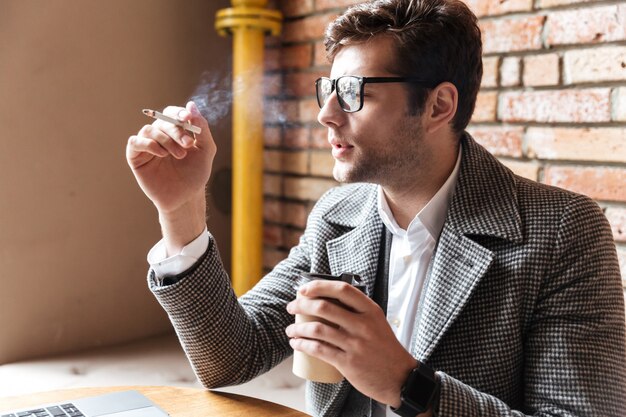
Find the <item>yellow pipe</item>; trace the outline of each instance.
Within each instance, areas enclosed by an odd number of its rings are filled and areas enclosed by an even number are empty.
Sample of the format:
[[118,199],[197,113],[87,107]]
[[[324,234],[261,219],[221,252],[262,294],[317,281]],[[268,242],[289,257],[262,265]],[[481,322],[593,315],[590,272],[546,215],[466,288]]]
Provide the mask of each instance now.
[[262,275],[263,230],[263,70],[264,34],[279,35],[282,17],[279,12],[264,9],[268,0],[231,0],[233,8],[218,10],[216,21],[216,30],[222,35],[233,34],[233,136],[232,245],[231,274],[233,287],[237,295],[241,295],[251,288]]

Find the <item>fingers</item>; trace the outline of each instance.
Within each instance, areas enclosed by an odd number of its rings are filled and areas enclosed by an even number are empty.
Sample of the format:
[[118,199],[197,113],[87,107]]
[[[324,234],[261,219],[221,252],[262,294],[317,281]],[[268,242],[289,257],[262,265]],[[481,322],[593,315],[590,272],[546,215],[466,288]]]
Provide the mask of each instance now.
[[170,155],[177,159],[184,159],[190,150],[204,149],[212,158],[215,154],[216,147],[210,132],[207,121],[200,113],[195,103],[189,102],[185,108],[177,106],[168,106],[163,111],[164,115],[184,121],[188,121],[202,129],[201,133],[192,138],[192,133],[172,123],[158,119],[150,125],[145,125],[136,135],[129,138],[127,145],[127,159],[132,162],[132,166],[139,166],[155,157],[163,158]]
[[292,324],[286,328],[286,333],[289,338],[294,339],[306,339],[310,340],[323,341],[322,343],[329,344],[338,349],[342,350],[343,344],[346,340],[346,338],[342,331],[327,324],[315,321],[312,322],[300,323],[296,325]]
[[303,286],[297,291],[303,296],[311,298],[329,298],[337,300],[340,303],[356,312],[365,312],[371,310],[376,304],[358,289],[351,285],[344,282],[321,280],[315,280]]
[[[178,119],[184,122],[189,122],[201,129],[201,133],[194,136],[195,142],[195,146],[202,148],[209,146],[215,146],[212,138],[207,120],[201,114],[197,106],[193,101],[189,101],[185,108],[174,106],[169,106],[162,112],[167,115]],[[175,128],[181,131],[189,137],[189,132],[188,132],[181,128]]]
[[167,151],[167,152],[179,160],[185,157],[187,153],[186,149],[182,145],[175,141],[173,139],[169,134],[165,132],[160,128],[156,126],[158,121],[150,125],[146,125],[139,131],[138,136],[144,138],[154,141]]
[[332,299],[326,298],[311,298],[303,296],[299,296],[287,305],[288,312],[292,314],[299,314],[316,317],[324,320],[346,330],[351,331],[358,327],[358,322],[355,317],[359,313],[349,309]]
[[[157,119],[152,124],[153,127],[162,131],[166,135],[177,143],[180,147],[188,149],[194,145],[195,138],[191,136],[192,134],[184,129],[169,122]],[[184,108],[175,106],[168,106],[163,110],[163,114],[170,117],[183,120],[179,115],[186,111]]]
[[157,142],[153,140],[143,137],[135,135],[130,137],[128,142],[127,149],[127,155],[129,158],[133,158],[140,154],[145,153],[153,155],[159,157],[166,157],[170,153]]
[[327,362],[337,367],[344,361],[345,353],[340,349],[324,342],[302,338],[291,338],[289,341],[290,345],[294,350],[299,351]]

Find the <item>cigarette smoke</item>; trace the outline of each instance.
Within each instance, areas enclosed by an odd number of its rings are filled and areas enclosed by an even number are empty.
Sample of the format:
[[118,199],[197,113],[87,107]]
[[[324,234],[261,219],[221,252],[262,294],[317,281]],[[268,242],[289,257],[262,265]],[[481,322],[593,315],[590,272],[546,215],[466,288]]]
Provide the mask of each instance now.
[[[230,112],[235,92],[240,92],[243,87],[241,82],[237,80],[232,80],[231,74],[222,74],[218,72],[205,71],[202,75],[200,80],[189,100],[194,101],[198,107],[202,115],[206,118],[210,125],[215,125],[221,122]],[[265,103],[264,108],[265,116],[265,120],[272,120],[281,124],[286,123],[287,118],[281,110],[280,106],[272,105],[264,94]],[[266,85],[265,87],[271,92],[274,85]],[[266,77],[265,83],[272,82],[276,84],[280,81],[268,81]]]
[[210,125],[215,125],[229,113],[232,104],[233,94],[229,81],[229,77],[222,76],[220,73],[213,73],[206,70],[202,75],[199,83],[189,100],[195,102],[201,114],[206,118]]

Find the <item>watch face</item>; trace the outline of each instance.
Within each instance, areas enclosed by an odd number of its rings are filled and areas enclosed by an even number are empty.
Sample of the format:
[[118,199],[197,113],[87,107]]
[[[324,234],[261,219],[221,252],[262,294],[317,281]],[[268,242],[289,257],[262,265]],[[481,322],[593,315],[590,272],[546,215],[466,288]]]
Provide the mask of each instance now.
[[421,408],[426,408],[436,387],[436,381],[421,373],[416,369],[411,374],[404,388],[403,399]]

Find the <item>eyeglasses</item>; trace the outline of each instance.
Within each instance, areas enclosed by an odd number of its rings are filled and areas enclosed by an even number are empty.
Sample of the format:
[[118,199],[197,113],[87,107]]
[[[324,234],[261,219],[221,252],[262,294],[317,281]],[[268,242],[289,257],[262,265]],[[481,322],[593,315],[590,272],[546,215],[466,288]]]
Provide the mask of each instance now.
[[364,86],[368,83],[413,83],[424,87],[431,88],[435,87],[437,84],[413,77],[364,77],[348,75],[332,79],[324,77],[319,78],[315,81],[317,101],[321,110],[329,98],[336,89],[337,93],[337,99],[342,110],[349,113],[357,112],[362,109],[364,100]]

